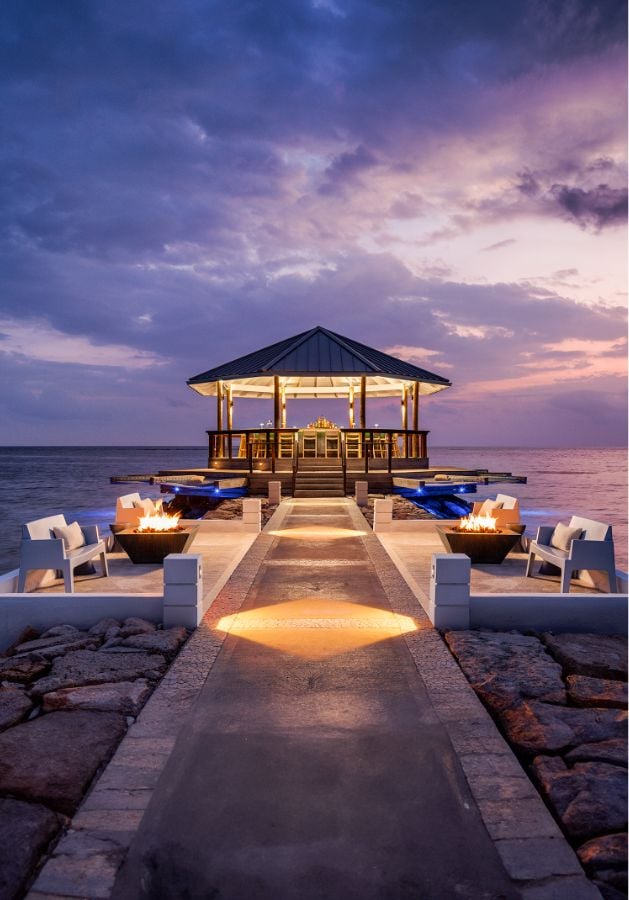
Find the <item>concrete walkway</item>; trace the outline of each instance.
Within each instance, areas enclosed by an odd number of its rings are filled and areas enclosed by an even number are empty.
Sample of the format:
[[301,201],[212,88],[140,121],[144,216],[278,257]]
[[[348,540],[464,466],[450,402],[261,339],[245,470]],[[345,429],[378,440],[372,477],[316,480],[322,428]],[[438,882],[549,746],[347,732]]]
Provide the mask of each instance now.
[[515,898],[519,895],[507,875],[480,816],[447,733],[432,706],[403,635],[415,627],[410,618],[392,611],[347,500],[293,501],[239,613],[218,623],[229,635],[182,729],[116,882],[114,898],[220,898],[224,900],[303,898],[397,900],[403,898]]

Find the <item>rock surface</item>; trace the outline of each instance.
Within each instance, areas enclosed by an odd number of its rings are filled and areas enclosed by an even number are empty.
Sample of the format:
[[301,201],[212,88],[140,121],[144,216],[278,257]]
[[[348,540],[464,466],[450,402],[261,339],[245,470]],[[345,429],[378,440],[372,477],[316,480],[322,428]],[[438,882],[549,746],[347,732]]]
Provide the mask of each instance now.
[[156,625],[149,621],[139,617],[127,617],[122,624],[122,630],[129,629],[137,629],[136,633],[151,633],[156,631]]
[[544,699],[556,703],[566,703],[566,693],[562,678],[561,666],[550,657],[539,639],[515,633],[504,633],[481,630],[447,632],[445,638],[452,652],[478,695],[493,709],[498,711],[517,705],[522,698]]
[[38,654],[29,654],[28,656],[15,660],[11,657],[4,659],[0,658],[0,680],[27,684],[42,675],[50,669],[50,663],[44,657]]
[[8,687],[0,687],[0,732],[5,730],[21,721],[32,708],[33,704],[24,691],[16,688]]
[[39,680],[33,687],[33,692],[40,695],[65,688],[85,685],[134,680],[140,677],[154,679],[160,676],[166,667],[164,656],[142,652],[135,652],[111,654],[98,651],[80,650],[71,652],[54,660],[50,675]]
[[585,840],[602,833],[627,830],[627,772],[621,768],[603,763],[578,763],[570,770],[560,758],[540,756],[535,759],[532,766],[535,776],[570,837],[576,840]]
[[544,632],[542,639],[552,654],[562,665],[567,673],[584,675],[598,678],[627,680],[627,638],[618,635],[578,634],[569,633],[556,635]]
[[29,875],[42,853],[61,827],[62,821],[58,815],[42,806],[24,802],[9,798],[0,798],[0,899],[9,900],[22,896]]
[[16,726],[0,734],[0,793],[15,795],[28,801],[46,804],[54,810],[69,815],[73,814],[96,771],[109,757],[126,730],[125,718],[117,713],[80,711],[54,712]]
[[[67,634],[64,638],[58,639],[45,646],[38,647],[37,652],[40,656],[50,660],[74,650],[87,649],[95,649],[100,644],[100,638],[84,635],[70,637]],[[13,659],[18,659],[22,657],[22,651],[17,651]]]
[[144,678],[131,682],[122,682],[66,688],[43,695],[43,712],[49,712],[59,710],[85,709],[87,710],[117,712],[125,715],[136,716],[151,692],[151,686]]
[[60,635],[80,634],[80,630],[74,626],[70,625],[57,625],[59,626],[54,626],[43,633],[40,637],[43,638]]
[[[67,644],[77,640],[88,638],[86,634],[75,629],[71,634],[65,633],[43,637],[16,645],[14,648],[14,655],[17,656],[23,654],[40,651],[59,645]],[[97,639],[92,638],[93,641]]]
[[557,751],[582,744],[624,737],[626,730],[627,713],[623,711],[591,708],[585,709],[557,706],[534,700],[521,702],[517,707],[504,710],[499,716],[509,741],[519,749],[528,753],[540,753]]
[[617,833],[604,835],[590,840],[581,846],[577,852],[582,865],[586,867],[626,869],[628,861],[627,841],[628,837],[627,833]]
[[164,654],[170,656],[174,655],[182,644],[186,639],[188,634],[185,628],[181,627],[174,627],[169,629],[150,633],[140,634],[125,638],[122,642],[122,646],[151,651],[156,651]]
[[120,622],[113,618],[109,617],[102,619],[89,629],[89,634],[92,635],[104,636],[110,628],[120,628]]
[[628,742],[626,738],[614,738],[609,740],[582,744],[576,747],[565,754],[565,759],[571,763],[583,761],[593,761],[606,762],[617,765],[627,767],[628,751]]
[[600,707],[626,709],[628,700],[627,683],[622,681],[598,678],[581,675],[569,675],[566,680],[569,699],[575,705],[585,707]]

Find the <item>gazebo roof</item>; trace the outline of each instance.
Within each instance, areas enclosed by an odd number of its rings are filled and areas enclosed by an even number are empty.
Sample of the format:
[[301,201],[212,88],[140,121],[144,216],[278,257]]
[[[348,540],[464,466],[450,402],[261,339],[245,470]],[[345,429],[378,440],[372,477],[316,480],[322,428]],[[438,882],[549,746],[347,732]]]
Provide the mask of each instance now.
[[234,396],[265,397],[272,395],[275,375],[280,377],[286,396],[306,398],[330,398],[347,396],[350,385],[358,386],[361,378],[365,375],[368,395],[381,397],[397,395],[405,383],[420,382],[420,393],[427,394],[447,388],[452,383],[447,379],[319,326],[312,329],[266,347],[188,379],[187,384],[201,395],[216,395],[218,381],[227,382]]

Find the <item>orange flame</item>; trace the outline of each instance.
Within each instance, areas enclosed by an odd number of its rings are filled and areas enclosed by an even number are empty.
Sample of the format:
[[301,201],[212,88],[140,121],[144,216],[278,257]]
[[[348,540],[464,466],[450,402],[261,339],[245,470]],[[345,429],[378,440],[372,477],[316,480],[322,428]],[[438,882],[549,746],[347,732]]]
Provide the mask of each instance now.
[[458,526],[458,530],[462,531],[478,533],[492,533],[497,531],[496,519],[490,516],[474,515],[470,515],[461,519]]
[[139,525],[137,529],[138,532],[164,532],[177,530],[179,527],[179,514],[171,515],[162,513],[158,514],[148,515],[140,518]]

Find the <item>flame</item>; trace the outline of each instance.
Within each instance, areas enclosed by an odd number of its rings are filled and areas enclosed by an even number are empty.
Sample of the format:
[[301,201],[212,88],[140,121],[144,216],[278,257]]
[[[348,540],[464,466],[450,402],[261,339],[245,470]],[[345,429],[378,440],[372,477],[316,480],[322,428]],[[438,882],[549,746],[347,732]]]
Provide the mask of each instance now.
[[164,532],[177,530],[179,527],[179,514],[170,515],[163,513],[141,516],[137,532]]
[[460,520],[457,530],[467,532],[484,533],[497,531],[496,519],[491,516],[474,515],[470,515]]

